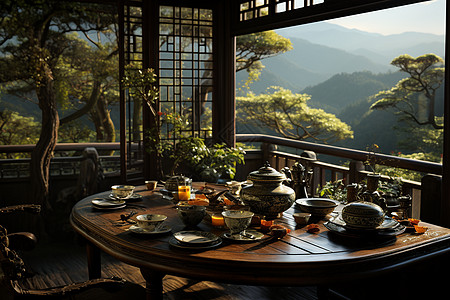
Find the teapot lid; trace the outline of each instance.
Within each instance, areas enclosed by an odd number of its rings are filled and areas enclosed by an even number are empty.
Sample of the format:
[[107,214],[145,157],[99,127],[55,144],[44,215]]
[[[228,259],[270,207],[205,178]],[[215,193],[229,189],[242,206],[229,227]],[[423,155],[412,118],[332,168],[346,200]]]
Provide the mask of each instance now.
[[266,162],[263,167],[260,168],[256,171],[251,172],[248,176],[249,181],[250,180],[258,180],[277,181],[281,181],[286,179],[286,175],[282,173],[277,171],[273,168],[270,166],[269,162],[266,161]]

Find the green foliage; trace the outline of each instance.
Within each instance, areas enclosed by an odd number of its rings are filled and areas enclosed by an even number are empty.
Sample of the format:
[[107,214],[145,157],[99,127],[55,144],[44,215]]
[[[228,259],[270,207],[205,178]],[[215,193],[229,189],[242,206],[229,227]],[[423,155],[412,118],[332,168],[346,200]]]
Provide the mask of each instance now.
[[338,119],[335,115],[328,113],[321,109],[316,109],[309,107],[307,103],[310,99],[310,96],[306,94],[295,94],[288,90],[278,87],[272,87],[273,93],[257,95],[250,93],[245,97],[237,97],[237,103],[239,114],[237,119],[241,122],[271,129],[285,137],[299,140],[310,139],[325,142],[330,142],[353,138],[353,133],[350,127]]
[[[26,117],[22,116],[15,112],[5,110],[0,112],[0,145],[11,145],[34,144],[38,141],[39,137],[40,129],[39,123],[34,121],[34,117]],[[0,158],[18,158],[23,157],[23,155],[5,154],[0,154]]]
[[343,182],[343,180],[338,180],[334,182],[329,181],[318,191],[318,195],[321,197],[327,198],[339,201],[343,203],[347,202],[347,194],[346,187]]
[[398,56],[390,63],[397,67],[402,71],[407,73],[410,76],[401,80],[393,87],[389,90],[382,91],[374,96],[377,100],[371,107],[371,109],[385,110],[386,109],[393,109],[396,113],[405,118],[413,121],[419,125],[425,125],[430,124],[436,129],[442,129],[443,125],[438,119],[435,114],[435,101],[436,91],[442,84],[444,77],[445,69],[442,67],[443,59],[434,54],[427,54],[414,58],[407,54]]
[[[339,201],[343,203],[347,203],[347,187],[342,179],[341,179],[334,182],[328,181],[322,188],[317,191],[319,196]],[[402,178],[392,177],[388,180],[381,180],[378,182],[378,186],[377,190],[382,197],[397,197],[401,196],[402,192],[402,187],[403,183]],[[363,200],[363,194],[367,189],[365,179],[363,182],[356,184],[357,200]]]
[[75,143],[90,142],[95,141],[95,133],[85,125],[84,125],[78,120],[65,124],[60,127],[58,134],[58,142],[63,143]]
[[147,104],[154,116],[156,116],[157,113],[153,106],[158,98],[159,91],[156,86],[157,82],[156,75],[153,69],[149,68],[145,69],[136,68],[136,66],[132,65],[128,65],[125,70],[125,74],[122,80],[122,84],[124,89],[128,89],[129,94],[137,99],[141,99]]
[[236,164],[244,164],[244,157],[245,151],[241,148],[231,148],[221,144],[216,144],[210,148],[206,146],[204,139],[197,137],[191,136],[189,131],[185,129],[191,127],[187,119],[175,114],[158,112],[161,122],[161,128],[164,128],[163,132],[159,132],[159,130],[155,128],[148,131],[147,136],[150,140],[148,152],[157,154],[171,163],[170,174],[174,175],[180,166],[198,175],[206,169],[212,169],[220,176],[228,178],[234,178],[236,171]]
[[251,83],[259,79],[259,77],[264,66],[260,60],[270,57],[292,50],[292,45],[290,40],[279,35],[272,30],[267,31],[238,36],[236,40],[236,72],[246,69],[249,75],[243,87],[248,88]]
[[245,151],[241,148],[228,147],[224,144],[216,144],[210,148],[206,148],[206,155],[194,165],[194,170],[201,172],[207,168],[211,168],[217,171],[222,178],[229,178],[233,179],[236,173],[236,164],[244,164],[244,157]]

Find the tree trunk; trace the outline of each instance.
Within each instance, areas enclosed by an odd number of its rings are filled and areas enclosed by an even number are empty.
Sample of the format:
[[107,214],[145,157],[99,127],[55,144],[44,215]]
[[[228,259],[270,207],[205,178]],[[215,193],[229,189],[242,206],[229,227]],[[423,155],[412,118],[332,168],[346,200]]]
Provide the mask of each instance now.
[[59,125],[59,118],[55,96],[53,89],[53,80],[50,69],[47,64],[45,65],[43,75],[37,87],[37,95],[39,102],[39,106],[42,112],[42,126],[39,140],[34,149],[31,155],[31,176],[32,193],[29,202],[42,205],[44,212],[50,210],[49,195],[50,163],[57,140]]
[[[110,111],[107,106],[107,100],[102,97],[100,97],[96,103],[96,105],[93,109],[90,114],[91,119],[95,125],[96,131],[96,137],[98,142],[115,142],[115,127],[110,115]],[[99,154],[102,155],[112,155],[114,151],[100,151]]]

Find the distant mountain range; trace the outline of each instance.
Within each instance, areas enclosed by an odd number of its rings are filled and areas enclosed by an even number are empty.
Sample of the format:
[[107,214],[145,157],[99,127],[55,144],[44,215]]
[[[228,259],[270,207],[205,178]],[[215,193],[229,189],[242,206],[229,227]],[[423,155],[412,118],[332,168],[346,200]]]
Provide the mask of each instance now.
[[[350,125],[354,131],[354,139],[340,142],[340,146],[364,150],[371,144],[378,143],[382,152],[398,151],[400,137],[394,127],[399,126],[397,118],[391,111],[370,111],[370,106],[373,102],[369,97],[382,90],[389,89],[407,75],[399,71],[389,63],[396,57],[402,54],[409,54],[415,57],[428,53],[434,53],[444,58],[444,36],[410,32],[388,36],[349,29],[336,24],[320,23],[276,30],[280,35],[290,38],[294,49],[278,56],[265,59],[262,62],[265,66],[258,81],[250,85],[250,90],[257,94],[264,92],[270,86],[281,86],[297,93],[305,93],[311,95],[309,105],[337,115],[340,119]],[[246,80],[246,72],[237,72],[237,82]],[[245,126],[237,124],[238,132],[249,133]],[[442,101],[437,101],[439,115],[442,108]],[[443,99],[443,88],[438,93],[438,99]]]
[[[383,73],[396,70],[389,64],[397,55],[406,54],[417,56],[429,53],[434,53],[442,57],[444,56],[444,36],[424,33],[409,32],[392,35],[384,35],[345,28],[338,25],[324,22],[281,29],[275,31],[279,34],[290,39],[293,46],[293,50],[277,56],[265,59],[261,62],[265,65],[259,81],[252,84],[250,88],[254,93],[263,93],[268,86],[279,85],[297,92],[301,91],[307,87],[318,84],[339,73],[350,73],[360,71],[370,71],[374,73]],[[247,75],[244,70],[237,73],[237,82],[245,80]]]

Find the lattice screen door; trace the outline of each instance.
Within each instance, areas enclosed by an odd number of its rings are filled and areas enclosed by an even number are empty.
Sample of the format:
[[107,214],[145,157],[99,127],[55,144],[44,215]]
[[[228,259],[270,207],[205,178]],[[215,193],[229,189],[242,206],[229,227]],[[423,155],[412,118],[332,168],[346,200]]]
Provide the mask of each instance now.
[[[217,65],[225,64],[224,60],[216,57],[225,51],[217,46],[222,43],[220,38],[215,37],[215,32],[218,28],[215,9],[227,2],[203,1],[190,1],[182,2],[183,6],[175,6],[175,1],[150,1],[134,2],[124,6],[122,19],[124,20],[121,30],[124,47],[121,51],[122,63],[121,69],[132,62],[137,68],[151,67],[157,72],[160,95],[158,103],[155,108],[159,116],[153,117],[139,99],[133,99],[123,92],[122,99],[123,112],[122,119],[126,125],[121,130],[121,136],[127,137],[122,150],[126,153],[122,168],[122,181],[129,182],[134,179],[141,180],[145,177],[156,177],[154,156],[145,152],[144,137],[146,132],[157,126],[161,126],[161,139],[174,142],[181,136],[198,136],[211,144],[214,139],[213,127],[219,128],[221,123],[229,123],[234,136],[234,105],[228,105],[233,108],[233,115],[228,113],[231,119],[223,122],[217,120],[213,121],[213,115],[222,118],[220,110],[224,105],[218,104],[218,98],[223,102],[224,97],[217,97],[218,93],[225,85],[221,82],[217,82],[217,78],[225,78],[217,73]],[[168,116],[177,117],[183,120],[182,130],[174,135],[171,124],[167,122]],[[228,97],[228,101],[234,103],[234,98]],[[227,65],[235,65],[233,61]],[[222,23],[224,18],[219,17]],[[232,66],[227,69],[234,70]]]

